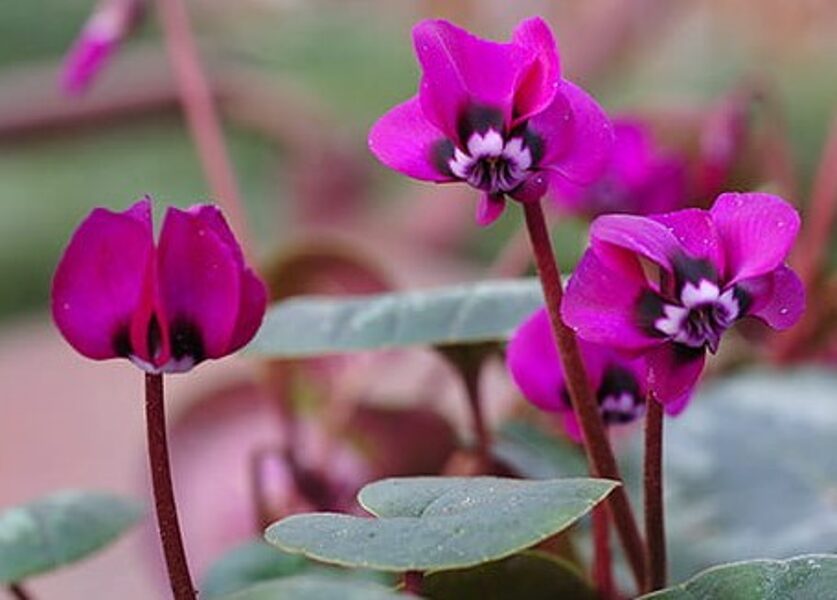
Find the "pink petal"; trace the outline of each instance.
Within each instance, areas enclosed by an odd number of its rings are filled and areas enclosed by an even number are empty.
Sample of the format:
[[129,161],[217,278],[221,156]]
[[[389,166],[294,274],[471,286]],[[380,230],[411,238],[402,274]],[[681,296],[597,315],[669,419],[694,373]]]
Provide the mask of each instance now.
[[649,371],[648,383],[659,401],[664,405],[672,404],[672,408],[667,410],[670,414],[682,411],[686,404],[701,374],[705,361],[705,353],[703,349],[694,349],[676,344],[666,343],[646,354]]
[[64,91],[70,94],[78,94],[86,90],[98,74],[105,66],[118,47],[117,42],[111,39],[100,39],[91,35],[87,31],[83,31],[81,35],[70,50],[65,59],[61,74],[61,85]]
[[453,180],[446,162],[449,157],[442,152],[446,141],[444,134],[424,117],[418,98],[415,97],[391,109],[374,124],[369,134],[368,142],[370,150],[385,165],[409,176],[426,181],[443,182]]
[[574,84],[563,80],[551,106],[530,120],[530,128],[543,139],[545,148],[538,166],[551,170],[574,183],[589,184],[602,175],[610,160],[614,140],[613,127],[604,111],[591,96]]
[[798,322],[804,312],[806,300],[804,287],[798,276],[786,266],[781,266],[772,272],[762,276],[737,282],[739,286],[750,296],[752,303],[747,311],[747,315],[758,318],[774,329],[781,330],[789,328]]
[[561,396],[564,385],[564,378],[554,338],[546,309],[541,308],[532,315],[518,328],[507,347],[507,366],[514,381],[526,399],[540,409],[553,412],[566,411],[567,407]]
[[654,215],[648,218],[667,227],[677,241],[690,257],[709,260],[716,269],[719,275],[724,272],[724,248],[716,230],[710,214],[706,211],[698,209],[686,209],[671,213]]
[[779,267],[787,256],[796,238],[800,225],[799,213],[789,204],[777,196],[764,193],[726,193],[719,196],[710,211],[714,223],[725,249],[728,281],[733,282],[765,274]]
[[143,199],[121,214],[101,208],[94,209],[76,231],[59,263],[54,277],[52,291],[52,310],[54,319],[60,331],[71,345],[82,354],[92,359],[104,359],[127,355],[130,351],[129,330],[133,314],[141,300],[147,266],[153,253],[150,199]]
[[577,332],[579,337],[587,341],[632,351],[648,349],[659,344],[660,340],[646,334],[639,325],[637,315],[637,303],[646,290],[626,263],[620,271],[616,262],[604,263],[594,251],[588,250],[581,259],[568,284],[561,308],[562,315],[567,324]]
[[591,225],[590,231],[591,245],[594,250],[605,250],[604,246],[612,246],[623,251],[640,256],[673,273],[673,261],[684,252],[676,236],[666,225],[646,217],[631,215],[604,215],[596,219]]
[[530,64],[522,71],[515,85],[514,108],[515,125],[544,110],[550,105],[556,94],[560,80],[560,65],[556,42],[547,23],[539,17],[523,20],[513,32],[512,43],[529,50],[532,57]]
[[505,196],[501,195],[497,196],[486,193],[482,193],[478,202],[475,218],[478,225],[482,227],[486,227],[494,223],[502,214],[505,208]]
[[162,305],[165,309],[171,333],[171,353],[174,360],[193,359],[196,363],[205,358],[218,358],[228,353],[236,331],[242,294],[242,263],[241,252],[218,209],[209,205],[198,205],[185,211],[174,208],[168,209],[161,231],[158,254],[159,290]]
[[414,45],[423,73],[419,94],[422,108],[426,117],[450,139],[456,140],[461,117],[468,106],[477,105],[499,110],[503,114],[506,124],[511,122],[514,101],[515,85],[519,79],[522,71],[531,61],[530,52],[521,46],[484,40],[444,20],[425,20],[413,28]]
[[232,353],[245,345],[251,340],[258,330],[263,320],[267,304],[267,288],[263,281],[250,269],[246,269],[242,274],[241,287],[241,296],[239,304],[239,313],[228,351]]

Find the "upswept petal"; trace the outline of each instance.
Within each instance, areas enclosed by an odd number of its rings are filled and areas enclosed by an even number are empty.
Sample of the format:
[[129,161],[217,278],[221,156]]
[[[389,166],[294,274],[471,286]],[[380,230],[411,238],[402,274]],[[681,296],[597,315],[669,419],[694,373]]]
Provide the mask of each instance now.
[[577,332],[581,339],[629,351],[646,350],[660,344],[662,340],[646,334],[639,325],[636,315],[637,302],[645,290],[635,273],[631,272],[627,264],[624,270],[615,269],[616,262],[605,263],[593,250],[587,250],[570,278],[561,308],[562,315],[566,323]]
[[564,378],[558,355],[554,337],[546,310],[541,308],[528,318],[519,327],[507,346],[507,365],[514,381],[526,399],[542,410],[554,412],[568,409],[560,395],[564,386]]
[[486,227],[494,223],[502,214],[505,208],[506,201],[504,195],[492,195],[483,191],[478,201],[475,216],[477,224],[482,227]]
[[453,179],[445,162],[446,158],[440,151],[445,143],[445,135],[426,119],[417,96],[389,110],[375,123],[369,133],[368,144],[371,151],[384,165],[417,179],[438,182],[452,181]]
[[188,355],[199,361],[205,358],[216,358],[227,354],[235,333],[242,293],[241,286],[241,253],[236,243],[230,245],[226,225],[219,229],[218,223],[223,221],[217,208],[210,205],[198,205],[185,210],[171,208],[167,211],[161,232],[158,253],[159,296],[166,311],[171,332],[171,354],[176,361]]
[[232,353],[247,344],[257,332],[262,322],[266,310],[268,295],[266,286],[263,281],[259,278],[248,268],[243,271],[241,277],[241,292],[238,316],[231,341],[226,351]]
[[747,316],[752,316],[761,320],[774,329],[781,330],[789,328],[799,321],[805,309],[805,291],[804,286],[798,276],[789,268],[783,265],[768,274],[757,277],[739,281],[738,286],[744,290],[750,297],[751,303],[747,311]]
[[709,211],[725,250],[728,282],[733,282],[765,274],[780,266],[786,258],[801,226],[798,212],[788,203],[777,196],[764,193],[753,192],[749,193],[726,193],[719,196]]
[[467,31],[443,20],[425,20],[414,27],[413,32],[415,50],[423,72],[419,94],[422,109],[427,118],[449,138],[454,140],[458,139],[459,119],[467,106],[476,104],[501,111],[507,124],[512,118],[516,82],[520,80],[522,71],[531,63],[532,58],[529,50],[515,44],[495,42],[481,39]]
[[[551,105],[529,121],[529,127],[546,142],[539,166],[575,183],[586,184],[593,182],[603,173],[609,162],[614,142],[613,126],[604,111],[592,97],[573,83],[563,80]],[[567,132],[568,122],[571,127],[571,132]]]
[[711,217],[707,211],[692,208],[670,213],[652,215],[648,218],[662,224],[667,228],[689,256],[693,258],[709,260],[716,269],[719,274],[724,273],[724,248],[718,235]]
[[705,362],[705,351],[701,349],[692,349],[678,344],[666,343],[646,354],[649,376],[648,383],[659,401],[665,406],[672,405],[665,411],[671,414],[676,414],[684,409],[699,378]]
[[512,43],[530,51],[532,60],[527,67],[522,70],[515,84],[514,107],[514,126],[547,108],[552,102],[560,83],[560,62],[555,39],[547,23],[541,17],[534,17],[521,22],[513,33]]
[[153,253],[153,240],[150,199],[143,199],[124,212],[114,212],[101,208],[95,209],[77,229],[56,270],[52,290],[52,309],[54,320],[64,336],[75,349],[89,358],[104,359],[122,356],[128,351],[129,331],[132,315],[140,302],[147,265]]
[[592,222],[590,230],[591,248],[602,256],[609,247],[619,249],[642,257],[671,273],[674,261],[682,252],[678,239],[669,227],[655,220],[637,215],[603,215]]

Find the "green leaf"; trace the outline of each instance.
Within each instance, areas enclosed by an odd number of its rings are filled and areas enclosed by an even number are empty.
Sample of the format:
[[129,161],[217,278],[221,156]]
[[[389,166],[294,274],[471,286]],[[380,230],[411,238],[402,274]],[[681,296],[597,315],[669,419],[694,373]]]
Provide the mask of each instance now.
[[404,600],[409,597],[376,584],[348,577],[317,575],[298,575],[262,583],[233,594],[223,597],[223,600],[281,600],[285,599],[302,600]]
[[502,426],[492,447],[492,451],[495,456],[521,476],[534,479],[542,479],[583,476],[589,471],[581,448],[557,434],[550,434],[528,422],[520,420],[507,422]]
[[297,575],[310,570],[315,570],[319,567],[301,555],[286,553],[259,540],[241,545],[228,552],[209,569],[200,587],[201,597],[209,599],[221,597],[265,581]]
[[272,525],[266,532],[266,540],[289,552],[298,552],[315,559],[351,567],[361,567],[387,571],[436,570],[463,568],[503,558],[535,544],[565,529],[586,513],[616,487],[617,483],[608,480],[578,479],[531,481],[489,477],[418,477],[387,479],[366,486],[359,495],[360,504],[379,518],[374,519],[327,513],[295,515]]
[[[833,552],[837,547],[837,505],[835,501],[837,462],[837,412],[835,408],[837,372],[807,369],[781,372],[758,370],[720,380],[704,387],[681,417],[666,420],[665,455],[666,505],[672,580],[679,581],[715,564],[762,558],[783,558],[809,552]],[[632,459],[635,473],[641,464],[641,440],[636,439]]]
[[433,346],[503,341],[521,321],[543,303],[540,285],[536,279],[490,281],[426,290],[342,298],[314,296],[295,298],[279,303],[270,309],[263,325],[253,342],[247,347],[250,352],[282,358],[293,358],[418,345]]
[[107,545],[139,520],[142,511],[137,503],[108,494],[77,491],[61,491],[21,506],[8,509],[0,514],[0,583],[11,583],[77,561]]
[[563,598],[578,600],[593,600],[597,596],[576,569],[564,561],[542,552],[528,551],[497,561],[462,570],[454,570],[431,573],[424,577],[422,589],[424,595],[433,600],[503,600],[519,598],[529,600],[553,600]]
[[837,597],[837,555],[807,555],[781,561],[769,560],[758,560],[718,566],[704,571],[682,584],[641,597],[647,600],[713,600],[717,599],[732,600],[823,600]]

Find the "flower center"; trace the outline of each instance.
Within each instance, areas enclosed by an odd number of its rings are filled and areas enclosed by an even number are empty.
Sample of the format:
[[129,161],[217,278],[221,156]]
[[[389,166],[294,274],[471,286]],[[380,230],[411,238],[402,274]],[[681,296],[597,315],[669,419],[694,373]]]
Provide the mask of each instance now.
[[515,189],[527,178],[529,169],[532,165],[532,153],[526,146],[523,137],[513,137],[506,141],[496,129],[490,128],[483,134],[474,132],[468,141],[467,148],[468,152],[455,148],[453,157],[448,162],[451,172],[457,177],[476,188],[492,194],[499,194],[509,192]]
[[611,364],[606,370],[603,375],[602,381],[597,391],[597,397],[600,413],[605,424],[612,425],[627,424],[643,416],[645,412],[645,401],[636,378],[630,371],[615,364]]
[[675,341],[694,348],[708,347],[713,354],[717,351],[721,335],[736,319],[740,313],[740,306],[733,287],[722,293],[717,285],[705,279],[701,279],[698,285],[688,282],[683,286],[680,298],[682,305],[663,304],[663,316],[655,321],[655,328]]

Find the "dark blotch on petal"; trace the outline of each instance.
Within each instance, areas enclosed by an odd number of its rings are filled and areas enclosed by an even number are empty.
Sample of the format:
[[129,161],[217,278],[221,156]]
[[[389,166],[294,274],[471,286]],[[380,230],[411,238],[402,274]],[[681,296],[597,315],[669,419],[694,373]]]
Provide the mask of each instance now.
[[718,273],[714,265],[708,259],[697,259],[684,255],[680,255],[672,259],[672,264],[674,269],[676,281],[676,293],[678,297],[686,282],[697,284],[702,280],[706,280],[718,284]]
[[127,358],[133,353],[130,338],[130,329],[128,325],[122,325],[116,332],[113,337],[113,344],[114,352],[119,356]]
[[430,161],[439,172],[445,176],[453,178],[455,177],[450,168],[449,163],[454,155],[454,143],[447,139],[442,139],[431,146],[430,157]]
[[172,357],[176,360],[180,360],[186,357],[191,357],[196,365],[206,358],[205,353],[204,346],[200,332],[192,323],[181,319],[176,321],[172,324],[170,332],[171,338],[171,349]]
[[611,395],[617,395],[622,392],[629,392],[637,398],[642,397],[640,387],[633,373],[626,369],[617,365],[610,365],[604,373],[597,395],[599,400]]
[[675,342],[672,345],[672,349],[673,361],[676,366],[680,366],[699,359],[703,357],[705,353],[705,348],[701,347],[697,348]]
[[532,158],[532,165],[533,167],[538,165],[544,153],[544,143],[543,139],[526,126],[521,133],[525,143],[525,147],[529,148]]
[[474,132],[483,134],[491,128],[505,136],[505,125],[502,111],[495,108],[473,105],[465,110],[459,121],[458,128],[458,132],[460,140],[460,144],[463,149],[467,147],[468,141]]
[[747,315],[753,303],[753,297],[740,286],[736,285],[734,288],[734,296],[738,303],[739,311],[737,317],[739,319]]
[[156,315],[152,315],[148,324],[147,335],[147,344],[149,356],[153,361],[157,357],[162,345],[162,333],[159,321]]
[[637,300],[636,309],[637,322],[641,330],[646,334],[652,337],[662,338],[667,336],[655,326],[658,319],[664,316],[664,312],[663,307],[665,303],[661,297],[650,289],[645,289]]

